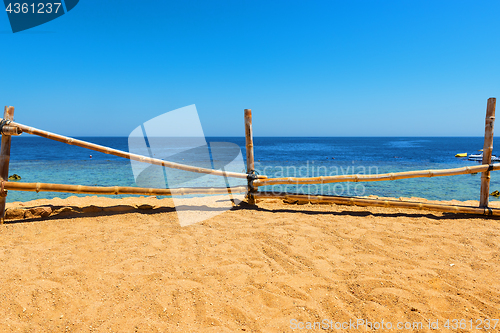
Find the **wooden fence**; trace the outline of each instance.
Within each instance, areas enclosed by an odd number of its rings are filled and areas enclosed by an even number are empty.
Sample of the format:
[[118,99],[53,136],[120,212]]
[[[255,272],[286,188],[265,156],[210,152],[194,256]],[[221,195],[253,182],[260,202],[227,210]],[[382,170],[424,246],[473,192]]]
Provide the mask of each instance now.
[[[370,175],[347,175],[300,178],[293,177],[260,179],[250,173],[248,203],[254,203],[256,199],[263,199],[276,198],[315,202],[333,203],[344,205],[391,207],[431,210],[445,212],[490,215],[500,215],[500,210],[488,208],[489,198],[490,171],[500,170],[500,164],[491,164],[492,155],[496,99],[489,97],[487,105],[482,165],[440,170],[424,170],[405,172]],[[474,207],[451,205],[396,201],[392,200],[334,196],[310,195],[305,194],[258,191],[258,187],[282,184],[294,185],[307,184],[320,184],[344,182],[359,182],[386,181],[413,178],[450,176],[475,173],[482,172],[481,180],[480,203],[479,207]],[[253,170],[253,144],[251,136],[252,119],[250,110],[245,110],[245,122],[247,129],[246,133],[247,165],[247,170]]]
[[[244,109],[247,174],[196,167],[130,153],[63,136],[20,124],[13,121],[14,113],[14,107],[5,107],[4,116],[0,123],[0,132],[2,136],[0,155],[0,223],[4,223],[6,190],[27,191],[43,191],[94,194],[174,195],[205,194],[239,193],[246,192],[249,205],[255,205],[257,199],[279,198],[362,206],[394,207],[432,210],[444,212],[489,215],[500,215],[500,210],[488,207],[490,176],[491,171],[500,170],[500,164],[491,164],[496,98],[489,98],[487,105],[482,165],[440,170],[427,170],[371,175],[350,175],[303,178],[288,177],[284,178],[269,178],[263,175],[257,175],[255,171],[252,125],[252,113],[250,109]],[[248,187],[244,186],[217,188],[187,188],[165,189],[114,186],[109,187],[59,184],[8,182],[11,141],[11,135],[19,135],[23,132],[100,152],[146,163],[192,172],[221,176],[247,179]],[[286,184],[298,185],[303,184],[321,184],[343,182],[387,181],[412,178],[450,176],[474,173],[482,172],[481,181],[480,206],[476,207],[396,201],[392,200],[359,198],[355,197],[326,196],[262,191],[258,191],[259,187],[271,185]]]

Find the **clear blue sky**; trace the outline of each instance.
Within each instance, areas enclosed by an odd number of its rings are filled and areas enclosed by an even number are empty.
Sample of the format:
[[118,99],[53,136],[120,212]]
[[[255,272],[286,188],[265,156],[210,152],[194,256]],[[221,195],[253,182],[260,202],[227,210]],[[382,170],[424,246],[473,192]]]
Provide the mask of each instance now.
[[2,43],[0,74],[0,105],[15,105],[17,122],[71,136],[127,136],[136,126],[162,113],[195,103],[207,136],[244,136],[243,108],[253,109],[255,136],[483,136],[487,97],[500,97],[500,1],[409,1],[334,1],[186,0],[178,1],[156,0],[82,0],[72,11],[55,20],[24,32],[12,34],[6,13],[0,15],[0,36]]

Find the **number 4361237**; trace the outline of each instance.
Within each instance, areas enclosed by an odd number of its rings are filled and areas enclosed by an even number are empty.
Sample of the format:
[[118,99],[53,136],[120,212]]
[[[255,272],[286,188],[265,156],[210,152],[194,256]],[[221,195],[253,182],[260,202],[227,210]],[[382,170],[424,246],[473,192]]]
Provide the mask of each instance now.
[[61,3],[40,3],[36,4],[34,3],[30,4],[24,3],[9,3],[6,9],[7,12],[16,14],[21,13],[33,13],[42,14],[58,13],[59,8],[60,10]]

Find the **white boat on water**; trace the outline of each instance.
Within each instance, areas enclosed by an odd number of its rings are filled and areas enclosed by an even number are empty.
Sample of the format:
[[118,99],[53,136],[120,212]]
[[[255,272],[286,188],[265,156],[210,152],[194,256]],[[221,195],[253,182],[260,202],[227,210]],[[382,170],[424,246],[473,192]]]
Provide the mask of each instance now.
[[468,156],[469,160],[475,160],[480,159],[482,160],[483,155],[482,153],[480,154],[472,154]]
[[[477,161],[482,161],[483,155],[483,153],[479,153],[481,154],[472,154],[468,156],[469,161],[470,160]],[[491,160],[493,162],[498,162],[500,161],[500,157],[499,157],[492,155]]]

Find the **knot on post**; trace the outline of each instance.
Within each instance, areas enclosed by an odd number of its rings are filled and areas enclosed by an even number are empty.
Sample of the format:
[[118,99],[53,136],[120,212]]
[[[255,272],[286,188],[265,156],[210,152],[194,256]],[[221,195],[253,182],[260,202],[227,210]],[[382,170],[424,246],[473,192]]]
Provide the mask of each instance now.
[[254,181],[258,179],[258,172],[257,174],[256,170],[250,170],[248,173],[247,177],[249,189],[250,189],[250,192],[256,192],[256,188],[253,184]]
[[11,122],[11,120],[3,119],[0,122],[0,134],[4,134],[4,126],[8,126]]
[[0,197],[5,197],[7,196],[7,192],[4,188],[4,184],[5,182],[6,181],[2,180],[0,186]]
[[248,200],[248,204],[253,205],[255,205],[256,201],[254,195],[257,191],[257,189],[254,185],[254,181],[259,178],[258,177],[257,172],[253,169],[248,172],[247,178],[248,182],[248,191],[247,196]]

